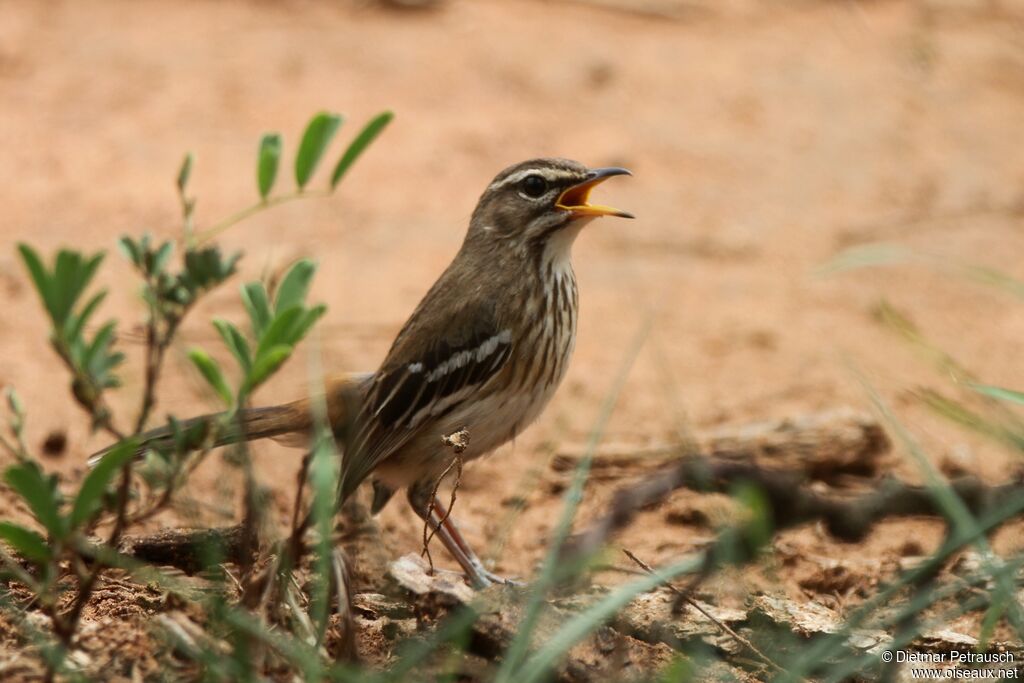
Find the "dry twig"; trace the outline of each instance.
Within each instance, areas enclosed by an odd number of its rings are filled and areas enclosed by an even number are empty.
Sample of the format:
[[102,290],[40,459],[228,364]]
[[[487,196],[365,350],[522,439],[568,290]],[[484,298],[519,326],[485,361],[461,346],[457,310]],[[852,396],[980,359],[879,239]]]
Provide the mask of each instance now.
[[[645,446],[605,445],[597,451],[591,465],[591,477],[597,479],[617,479],[649,473],[687,456],[702,454],[710,457],[753,462],[764,466],[804,471],[810,479],[831,482],[844,475],[872,476],[877,472],[880,458],[890,450],[890,442],[880,424],[869,415],[845,407],[783,419],[762,421],[738,426],[732,425],[697,434],[691,443],[667,444]],[[557,472],[573,472],[586,452],[583,447],[568,447],[554,457],[550,466]]]
[[429,544],[437,532],[450,516],[456,500],[458,488],[461,480],[464,462],[461,456],[468,446],[469,440],[469,431],[464,427],[442,438],[442,443],[450,447],[454,454],[454,458],[440,475],[435,483],[430,496],[431,506],[428,510],[432,509],[439,487],[447,475],[455,468],[456,473],[451,492],[449,504],[443,515],[431,529],[430,514],[426,515],[424,522],[422,548],[421,555],[427,558],[431,573],[435,570],[429,548]]
[[[662,584],[678,596],[681,600],[700,613],[737,642],[745,647],[766,664],[777,671],[785,672],[780,666],[748,640],[739,634],[726,624],[718,619],[702,607],[687,594],[677,588],[668,580]],[[646,563],[629,550],[624,548],[623,552],[634,562],[649,574],[655,574],[654,570]]]
[[[664,470],[616,492],[606,513],[587,529],[571,538],[563,552],[569,557],[592,556],[610,536],[630,523],[637,512],[662,501],[677,489],[684,488],[704,492],[727,493],[740,482],[753,484],[761,491],[774,531],[813,521],[820,521],[835,538],[847,542],[859,541],[881,520],[894,517],[923,516],[945,518],[944,510],[929,487],[909,485],[893,478],[882,479],[870,492],[857,497],[824,495],[810,489],[802,472],[765,469],[752,464],[724,459],[691,456]],[[1024,482],[1013,482],[990,487],[973,477],[962,477],[950,482],[950,486],[972,514],[979,516],[998,510],[1009,501],[1024,495]]]

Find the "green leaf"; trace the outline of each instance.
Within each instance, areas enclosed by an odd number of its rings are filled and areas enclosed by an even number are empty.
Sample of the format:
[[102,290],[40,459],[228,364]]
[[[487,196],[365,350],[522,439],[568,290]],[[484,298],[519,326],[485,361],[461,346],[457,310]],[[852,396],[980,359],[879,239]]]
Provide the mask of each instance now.
[[340,459],[332,447],[329,435],[325,435],[323,425],[318,425],[320,434],[314,449],[309,468],[309,477],[313,494],[313,499],[310,512],[315,528],[319,533],[313,567],[314,580],[311,587],[311,603],[310,616],[316,621],[318,638],[325,633],[330,612],[329,608],[331,559],[332,548],[331,541],[334,515],[336,511]]
[[112,388],[120,386],[120,379],[109,372],[125,361],[125,355],[121,352],[115,352],[103,355],[102,364],[97,367],[98,372],[102,372],[101,382],[101,386],[108,388]]
[[169,259],[173,252],[173,243],[169,241],[163,244],[153,255],[152,262],[149,267],[149,271],[154,274],[161,273],[164,269]]
[[370,121],[350,144],[334,168],[331,179],[331,189],[334,189],[349,169],[370,144],[374,141],[393,118],[394,114],[388,110],[379,114]]
[[772,510],[763,490],[750,482],[741,482],[734,486],[732,491],[734,499],[745,509],[743,517],[746,521],[737,529],[744,537],[746,546],[759,548],[771,541],[773,530],[773,521]]
[[246,392],[250,392],[261,384],[280,368],[293,351],[293,346],[286,344],[279,344],[268,349],[259,355],[255,361],[253,367],[248,376],[245,385]]
[[261,282],[251,282],[244,285],[241,291],[243,302],[249,315],[254,337],[258,339],[262,337],[263,331],[273,318],[265,287]]
[[186,154],[180,167],[176,183],[179,193],[184,194],[191,172],[193,164],[193,156],[191,152]]
[[133,439],[128,439],[117,444],[101,458],[94,468],[90,471],[84,480],[74,501],[70,515],[70,521],[71,529],[77,529],[88,522],[101,507],[103,495],[113,477],[136,454],[138,443]]
[[52,320],[56,323],[57,317],[57,310],[53,295],[51,279],[37,252],[27,244],[21,243],[17,246],[32,279],[34,285],[42,300],[44,305]]
[[80,361],[81,365],[80,369],[91,374],[97,374],[96,371],[106,365],[104,357],[109,348],[114,336],[116,325],[116,321],[110,321],[101,327],[91,343],[81,357]]
[[276,315],[260,337],[256,353],[256,362],[258,363],[260,357],[271,348],[278,345],[293,345],[295,341],[292,337],[292,331],[303,314],[303,308],[299,306],[294,306]]
[[37,464],[28,462],[9,467],[4,474],[4,479],[9,486],[21,496],[35,517],[54,539],[64,538],[65,530],[64,521],[59,514],[60,500],[56,487],[56,480],[45,476]]
[[8,386],[4,393],[7,400],[8,408],[18,420],[23,420],[25,415],[24,406],[20,398],[15,390],[12,386]]
[[236,359],[245,374],[247,374],[251,368],[251,352],[248,344],[244,337],[236,327],[231,323],[222,319],[214,319],[213,324],[219,333],[224,342]]
[[173,295],[183,305],[189,305],[194,302],[196,294],[220,284],[234,273],[237,262],[241,256],[240,251],[224,259],[217,247],[213,246],[197,250],[190,249],[185,252],[185,269],[177,277],[180,286]]
[[40,564],[48,562],[52,556],[50,549],[43,537],[36,532],[12,523],[4,521],[0,523],[0,539],[4,540],[17,552],[27,559]]
[[105,252],[99,252],[84,262],[84,266],[80,274],[80,278],[77,284],[80,293],[84,292],[86,288],[94,276],[99,266],[102,262],[105,256]]
[[199,449],[209,435],[210,431],[218,428],[213,421],[201,418],[180,422],[169,416],[169,422],[172,431],[174,443],[173,453],[184,454],[189,451]]
[[316,267],[315,263],[307,259],[302,259],[294,264],[285,275],[277,291],[275,299],[275,313],[279,314],[283,311],[294,306],[301,306],[304,302],[309,290]]
[[203,350],[199,348],[193,348],[188,351],[188,357],[219,396],[226,406],[231,406],[233,402],[233,395],[229,386],[225,379],[218,363]]
[[265,200],[269,194],[274,184],[276,178],[282,146],[280,134],[265,134],[261,140],[258,155],[257,176],[258,188],[261,199]]
[[71,317],[70,323],[65,331],[65,339],[70,343],[78,339],[89,319],[106,296],[107,290],[102,290],[91,298],[80,313]]
[[104,256],[101,252],[85,260],[80,253],[68,250],[60,250],[57,256],[52,280],[50,285],[53,308],[51,312],[55,329],[62,331],[67,324],[73,308],[88,286]]
[[57,329],[62,329],[79,293],[75,286],[81,266],[81,256],[76,252],[62,249],[58,252],[55,264],[52,283],[54,301],[56,309],[54,324]]
[[988,385],[984,385],[972,383],[968,385],[977,392],[990,397],[1024,406],[1024,392]]
[[323,304],[319,304],[310,309],[306,310],[291,332],[292,340],[292,344],[296,344],[306,335],[309,330],[323,315],[328,308]]
[[300,190],[304,188],[317,166],[326,148],[329,144],[341,123],[342,119],[340,115],[324,112],[320,112],[310,121],[304,133],[295,161],[295,177]]
[[122,236],[117,243],[120,250],[123,254],[131,263],[137,267],[142,266],[142,251],[137,243],[129,236]]

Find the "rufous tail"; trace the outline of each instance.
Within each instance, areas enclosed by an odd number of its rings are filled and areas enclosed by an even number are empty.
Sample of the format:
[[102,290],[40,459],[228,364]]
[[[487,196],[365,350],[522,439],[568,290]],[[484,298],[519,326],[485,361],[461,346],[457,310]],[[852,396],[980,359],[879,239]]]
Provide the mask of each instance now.
[[[176,428],[167,425],[144,432],[137,437],[139,443],[136,455],[140,457],[150,450],[175,450],[175,432],[183,439],[182,450],[195,450],[206,447],[216,447],[239,442],[283,435],[309,429],[310,423],[308,411],[304,413],[294,403],[277,406],[248,408],[231,417],[226,413],[213,413],[176,422]],[[88,463],[91,468],[118,444],[113,444],[89,457]]]
[[[226,413],[213,413],[177,422],[176,428],[169,425],[150,430],[139,435],[138,458],[153,449],[168,451],[176,450],[175,438],[184,439],[180,450],[187,451],[271,437],[294,437],[300,441],[311,433],[315,422],[315,408],[309,398],[275,406],[248,408],[230,416]],[[361,384],[368,379],[367,375],[354,375],[332,383],[325,400],[318,403],[326,408],[326,418],[336,436],[344,436],[349,425],[358,411]],[[102,457],[117,445],[113,444],[91,456],[88,461],[90,467],[94,466]]]

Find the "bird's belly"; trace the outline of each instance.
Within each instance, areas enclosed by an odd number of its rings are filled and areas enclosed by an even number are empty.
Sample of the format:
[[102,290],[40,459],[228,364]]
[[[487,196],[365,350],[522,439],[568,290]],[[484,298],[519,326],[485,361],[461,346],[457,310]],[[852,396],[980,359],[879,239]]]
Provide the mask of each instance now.
[[461,456],[465,462],[489,453],[517,436],[537,418],[547,405],[564,377],[574,347],[576,328],[576,291],[574,277],[569,269],[558,274],[558,278],[548,290],[546,304],[529,311],[529,330],[518,345],[517,353],[502,372],[471,396],[462,401],[451,413],[423,428],[398,450],[377,466],[374,476],[393,488],[401,488],[423,479],[434,480],[450,465],[455,454],[443,441],[444,437],[464,428],[468,431],[468,446]]
[[564,373],[564,362],[548,382],[530,392],[521,391],[485,393],[477,399],[467,401],[456,410],[412,439],[377,467],[373,476],[393,488],[403,488],[419,480],[436,478],[448,467],[455,455],[451,447],[443,442],[443,438],[465,428],[468,433],[468,444],[461,456],[464,461],[469,461],[486,455],[516,437],[538,417],[553,396]]

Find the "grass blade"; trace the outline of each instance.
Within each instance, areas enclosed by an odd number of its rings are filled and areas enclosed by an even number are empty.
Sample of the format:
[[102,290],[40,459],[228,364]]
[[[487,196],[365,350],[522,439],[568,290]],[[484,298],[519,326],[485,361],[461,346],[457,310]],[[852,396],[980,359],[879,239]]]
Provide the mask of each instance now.
[[1020,405],[1024,405],[1024,392],[1017,391],[996,386],[975,384],[968,385],[977,392],[990,397]]
[[541,573],[534,585],[515,639],[511,643],[502,665],[495,676],[494,683],[506,683],[520,680],[517,669],[529,650],[533,632],[544,608],[546,595],[558,578],[560,566],[559,558],[561,549],[569,533],[575,513],[579,506],[593,457],[626,380],[640,351],[650,332],[652,320],[649,315],[641,326],[628,350],[610,389],[603,403],[597,420],[588,440],[584,455],[577,469],[572,483],[564,496],[565,503],[561,517],[552,535],[551,547],[542,567]]
[[191,152],[189,152],[185,156],[179,169],[176,181],[176,185],[180,194],[183,194],[187,186],[193,165],[194,158]]
[[611,618],[639,594],[652,591],[663,583],[681,575],[699,570],[703,562],[703,556],[691,556],[659,571],[622,586],[594,605],[572,618],[541,647],[525,664],[514,680],[525,683],[535,683],[549,679],[551,670],[569,649]]

